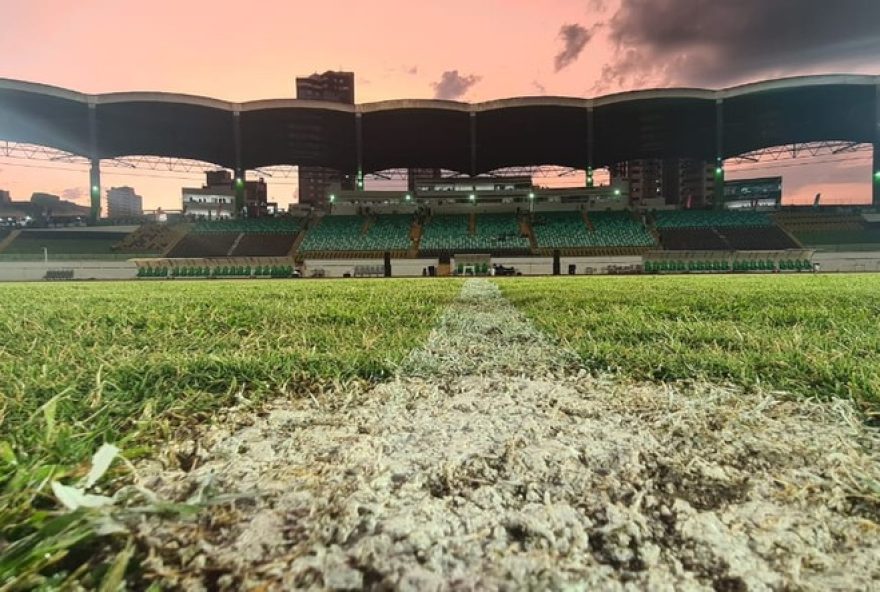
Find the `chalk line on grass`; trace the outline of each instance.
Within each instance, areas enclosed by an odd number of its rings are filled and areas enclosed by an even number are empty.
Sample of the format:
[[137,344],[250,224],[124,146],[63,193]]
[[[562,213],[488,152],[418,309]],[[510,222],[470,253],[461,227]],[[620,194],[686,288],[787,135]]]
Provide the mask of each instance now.
[[244,493],[237,502],[206,508],[192,523],[151,518],[140,525],[138,537],[151,551],[146,566],[149,575],[181,588],[392,588],[406,590],[484,589],[681,590],[871,589],[880,585],[880,505],[870,483],[880,484],[880,437],[862,425],[847,402],[818,403],[706,385],[692,387],[633,384],[594,378],[578,370],[575,355],[555,345],[516,310],[489,280],[468,280],[423,347],[411,353],[393,380],[374,386],[355,384],[313,399],[278,400],[258,415],[246,410],[203,431],[195,468],[187,472],[172,466],[150,472],[149,486],[168,499],[185,500],[198,490],[211,494]]

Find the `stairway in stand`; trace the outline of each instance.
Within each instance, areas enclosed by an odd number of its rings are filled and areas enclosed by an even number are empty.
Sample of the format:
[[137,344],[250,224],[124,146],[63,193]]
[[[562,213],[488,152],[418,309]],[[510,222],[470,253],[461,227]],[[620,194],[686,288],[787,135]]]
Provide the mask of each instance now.
[[20,229],[16,229],[11,232],[6,238],[0,241],[0,253],[2,253],[19,235],[22,231]]

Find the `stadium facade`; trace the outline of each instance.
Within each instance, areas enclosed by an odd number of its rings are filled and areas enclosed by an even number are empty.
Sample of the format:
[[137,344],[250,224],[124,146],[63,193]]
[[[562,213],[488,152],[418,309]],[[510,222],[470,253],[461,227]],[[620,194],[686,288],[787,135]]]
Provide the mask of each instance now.
[[472,104],[437,100],[396,100],[354,105],[309,100],[281,99],[234,103],[203,97],[155,92],[114,93],[90,95],[51,86],[12,80],[0,80],[0,139],[46,146],[89,158],[94,216],[100,205],[100,160],[124,156],[147,155],[201,160],[234,171],[243,202],[245,171],[272,165],[322,166],[361,178],[363,174],[395,168],[442,168],[473,176],[502,168],[527,165],[561,165],[590,171],[623,162],[642,159],[692,159],[716,163],[713,202],[723,201],[724,160],[753,150],[789,144],[829,140],[873,144],[873,203],[880,206],[880,76],[822,75],[771,80],[718,90],[696,89],[660,89],[628,92],[593,98],[521,97]]

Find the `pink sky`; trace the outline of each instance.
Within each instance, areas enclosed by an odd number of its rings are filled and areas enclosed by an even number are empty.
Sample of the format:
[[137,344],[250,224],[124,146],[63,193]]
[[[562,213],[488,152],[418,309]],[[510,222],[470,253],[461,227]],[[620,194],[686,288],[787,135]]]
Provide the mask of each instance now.
[[[620,0],[504,0],[420,2],[393,0],[318,2],[235,2],[211,1],[30,0],[2,3],[0,20],[0,77],[40,82],[92,93],[117,91],[156,90],[204,95],[235,101],[294,96],[294,77],[328,69],[356,71],[356,101],[365,102],[397,98],[430,98],[444,71],[480,77],[460,100],[477,101],[510,96],[539,94],[593,96],[605,65],[614,60],[616,49],[604,24],[615,14]],[[788,199],[810,200],[820,189],[828,199],[870,201],[870,152],[841,158],[849,176],[824,179],[808,166],[755,169],[755,177],[783,173]],[[34,190],[87,198],[87,172],[72,164],[53,168],[41,162],[0,158],[0,188],[10,189],[14,199],[28,199]],[[201,183],[201,174],[165,173],[104,168],[102,186],[132,185],[145,197],[146,207],[179,208],[181,186]],[[563,48],[561,26],[578,23],[593,35],[576,59],[557,72],[553,59]],[[295,199],[295,179],[270,182],[270,198],[285,204]],[[636,83],[612,85],[604,92],[669,83],[663,76],[648,74]],[[877,73],[874,64],[853,62],[845,70]],[[773,75],[805,73],[804,67],[794,70],[774,69]]]

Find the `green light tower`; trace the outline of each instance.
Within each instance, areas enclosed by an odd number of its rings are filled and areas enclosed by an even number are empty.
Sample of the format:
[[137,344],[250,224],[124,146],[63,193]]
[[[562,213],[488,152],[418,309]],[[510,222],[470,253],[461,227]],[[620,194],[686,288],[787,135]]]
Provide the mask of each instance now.
[[722,160],[720,157],[716,159],[716,164],[714,176],[714,191],[713,193],[714,209],[723,209],[724,197],[724,185],[725,173]]
[[244,179],[244,174],[240,171],[238,171],[234,183],[234,193],[236,217],[244,217],[243,213],[245,206],[246,199],[245,196],[245,191],[246,187]]
[[99,160],[92,159],[90,169],[90,222],[93,224],[97,222],[101,214],[101,190],[100,169]]

